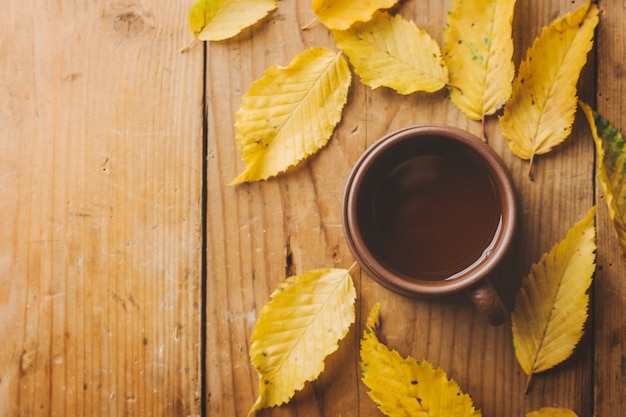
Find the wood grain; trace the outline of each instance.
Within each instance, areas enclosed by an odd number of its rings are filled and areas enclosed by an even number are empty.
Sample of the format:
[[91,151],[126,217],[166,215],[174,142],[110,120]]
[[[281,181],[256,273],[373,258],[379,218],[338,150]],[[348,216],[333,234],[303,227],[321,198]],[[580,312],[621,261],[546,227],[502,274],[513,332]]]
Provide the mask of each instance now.
[[202,146],[202,50],[183,55],[179,51],[192,39],[185,24],[187,8],[181,3],[127,0],[94,2],[64,0],[52,2],[3,1],[0,7],[0,210],[0,374],[0,416],[77,416],[200,415],[200,295]]
[[[595,339],[596,343],[595,356],[595,416],[623,415],[626,411],[626,318],[623,313],[626,309],[626,261],[618,246],[600,184],[598,182],[596,194],[599,209],[597,217],[598,237],[598,267],[595,280]],[[601,1],[602,19],[598,29],[597,66],[597,82],[596,109],[608,120],[624,134],[626,133],[626,109],[624,64],[626,60],[626,42],[623,29],[626,24],[626,5],[621,2]]]
[[[444,92],[401,96],[385,88],[370,90],[355,77],[341,124],[325,149],[285,175],[263,182],[232,187],[227,185],[243,168],[234,140],[234,119],[242,96],[270,65],[287,65],[296,53],[313,46],[336,48],[328,31],[320,23],[305,31],[299,29],[314,19],[307,1],[280,2],[277,11],[266,20],[232,40],[207,46],[207,84],[209,156],[208,189],[208,238],[207,415],[245,416],[258,394],[256,373],[250,364],[247,349],[257,315],[271,293],[288,275],[324,266],[349,267],[353,262],[341,229],[341,202],[344,184],[350,170],[362,152],[383,134],[407,125],[428,122],[446,123],[480,134],[481,124],[469,121],[447,100]],[[554,370],[535,377],[530,394],[523,394],[526,377],[516,363],[509,324],[494,328],[485,323],[464,295],[441,300],[413,300],[386,291],[359,270],[353,275],[358,290],[357,321],[337,352],[326,360],[326,371],[286,405],[257,413],[264,416],[380,416],[360,380],[358,349],[363,320],[375,302],[382,302],[382,337],[388,345],[402,354],[428,360],[445,369],[474,400],[485,416],[522,416],[528,412],[546,406],[569,407],[582,417],[593,413],[593,342],[589,332],[571,359]],[[568,230],[594,205],[594,148],[579,120],[570,139],[551,154],[537,158],[534,182],[527,177],[528,163],[512,155],[494,117],[486,125],[490,145],[502,156],[516,180],[523,210],[523,226],[513,259],[496,284],[510,308],[520,281],[535,260],[565,236]],[[545,24],[585,3],[532,0],[517,4],[514,25],[517,64]],[[451,1],[404,1],[396,10],[428,31],[441,45],[443,24]],[[581,98],[593,97],[595,61],[592,54],[581,80]]]
[[[248,356],[249,341],[260,310],[284,277],[320,267],[350,267],[354,262],[341,228],[341,202],[346,178],[361,153],[384,133],[412,124],[430,122],[450,124],[480,135],[481,124],[467,120],[447,99],[445,92],[401,96],[386,88],[371,90],[354,77],[342,120],[329,144],[319,153],[282,176],[264,182],[234,186],[227,185],[244,169],[234,139],[235,115],[244,92],[271,65],[287,65],[296,54],[315,45],[337,49],[330,33],[319,22],[302,31],[314,19],[309,0],[280,1],[273,15],[233,39],[179,52],[192,40],[186,22],[187,4],[152,0],[58,1],[25,3],[0,1],[0,295],[0,416],[97,415],[124,416],[246,416],[257,395],[257,376]],[[381,416],[360,379],[358,348],[364,319],[375,302],[382,302],[382,340],[403,355],[428,360],[448,371],[486,416],[520,416],[544,406],[569,407],[580,416],[625,415],[626,299],[626,262],[619,251],[596,175],[594,149],[586,122],[579,113],[571,137],[551,153],[536,159],[534,182],[527,178],[528,163],[512,155],[494,117],[485,123],[489,144],[500,154],[514,176],[522,204],[522,229],[512,258],[494,282],[508,307],[530,266],[597,203],[598,267],[594,282],[592,315],[585,336],[571,358],[553,370],[536,376],[528,396],[523,393],[526,378],[515,360],[509,324],[495,328],[485,323],[464,294],[439,300],[410,299],[388,292],[355,267],[353,275],[358,293],[356,322],[336,353],[326,359],[326,371],[285,405],[256,413],[260,416]],[[599,0],[602,13],[595,44],[579,84],[580,97],[594,106],[619,129],[626,132],[624,117],[624,4]],[[555,19],[583,4],[584,0],[517,1],[514,23],[516,65],[542,28]],[[403,0],[393,9],[429,32],[441,45],[442,29],[452,0]],[[206,191],[206,212],[201,209],[203,187]]]

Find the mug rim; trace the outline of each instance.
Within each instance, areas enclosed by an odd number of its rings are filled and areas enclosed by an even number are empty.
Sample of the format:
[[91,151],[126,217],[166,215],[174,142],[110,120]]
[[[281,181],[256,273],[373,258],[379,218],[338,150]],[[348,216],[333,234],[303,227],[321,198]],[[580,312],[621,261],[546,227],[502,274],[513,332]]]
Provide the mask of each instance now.
[[[430,123],[409,126],[393,131],[381,137],[366,150],[356,162],[346,182],[342,207],[342,220],[344,232],[348,246],[356,260],[365,271],[369,275],[381,285],[395,292],[410,296],[429,295],[446,295],[455,293],[473,286],[489,276],[506,255],[512,245],[517,228],[518,218],[518,207],[516,191],[510,172],[498,154],[487,144],[472,133],[449,125]],[[489,176],[494,183],[502,206],[502,229],[496,239],[496,243],[489,257],[473,268],[456,278],[430,281],[417,279],[385,267],[368,248],[358,225],[357,204],[359,187],[369,167],[382,155],[399,144],[411,138],[428,137],[436,136],[448,138],[465,145],[484,160]]]

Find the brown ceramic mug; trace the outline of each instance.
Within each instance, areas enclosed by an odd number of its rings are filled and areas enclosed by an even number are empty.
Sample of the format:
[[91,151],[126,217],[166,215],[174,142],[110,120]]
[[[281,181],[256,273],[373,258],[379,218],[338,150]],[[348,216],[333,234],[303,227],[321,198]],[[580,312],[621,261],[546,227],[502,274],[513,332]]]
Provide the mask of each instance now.
[[518,222],[518,210],[515,188],[509,172],[499,156],[484,142],[468,132],[447,125],[427,124],[405,128],[386,135],[366,150],[354,167],[348,179],[343,202],[343,225],[348,245],[364,271],[386,288],[408,296],[443,296],[465,291],[480,311],[494,325],[500,324],[506,319],[506,310],[488,278],[511,249]]

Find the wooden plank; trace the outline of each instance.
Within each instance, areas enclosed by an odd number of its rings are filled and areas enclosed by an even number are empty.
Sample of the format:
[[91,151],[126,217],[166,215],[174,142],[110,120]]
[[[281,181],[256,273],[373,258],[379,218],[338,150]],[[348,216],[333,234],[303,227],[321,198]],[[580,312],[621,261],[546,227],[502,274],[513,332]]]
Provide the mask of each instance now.
[[200,372],[199,365],[202,148],[202,49],[181,56],[180,51],[192,38],[186,25],[187,6],[179,2],[123,0],[102,2],[66,1],[24,3],[5,0],[0,6],[0,191],[0,340],[0,416],[32,416],[55,415],[75,416],[200,415]]
[[[595,339],[596,343],[595,356],[595,416],[622,415],[626,414],[626,389],[624,383],[626,379],[626,318],[623,313],[626,309],[626,261],[619,249],[599,182],[597,188],[598,213],[597,217],[598,237],[598,267],[595,280],[596,324]],[[625,135],[626,131],[626,106],[624,76],[624,62],[626,62],[626,44],[624,38],[624,28],[626,24],[626,5],[618,2],[603,1],[599,3],[602,11],[602,19],[597,32],[597,84],[596,109]]]
[[[257,376],[248,356],[248,345],[259,311],[285,276],[325,266],[350,267],[353,261],[341,231],[341,199],[347,174],[363,151],[383,134],[410,124],[429,122],[446,123],[480,134],[480,123],[469,121],[447,100],[445,92],[400,96],[388,89],[370,90],[355,76],[343,118],[328,146],[301,166],[282,176],[265,182],[234,186],[228,185],[243,168],[234,140],[234,116],[247,89],[271,65],[287,65],[296,54],[311,46],[324,46],[336,49],[330,34],[320,23],[305,31],[299,30],[314,18],[308,1],[280,2],[276,13],[232,40],[208,45],[207,92],[209,127],[208,206],[207,377],[207,411],[209,416],[246,416],[258,393]],[[360,380],[358,349],[363,320],[375,302],[382,302],[383,340],[403,355],[428,360],[445,369],[473,399],[484,415],[520,415],[548,405],[571,408],[579,415],[591,415],[593,409],[591,337],[586,336],[573,358],[553,371],[535,377],[530,394],[523,395],[526,378],[515,360],[509,325],[494,328],[485,323],[464,296],[434,301],[408,299],[386,291],[358,269],[353,276],[358,290],[357,322],[336,353],[327,359],[325,372],[287,404],[258,414],[276,416],[297,415],[320,416],[343,415],[380,416]],[[523,226],[514,258],[505,276],[496,284],[509,306],[520,281],[534,261],[565,236],[568,230],[593,206],[593,148],[579,120],[571,138],[551,154],[538,158],[534,183],[527,178],[528,163],[511,154],[495,118],[488,120],[486,127],[490,145],[504,158],[518,185],[523,212]],[[533,0],[517,4],[514,31],[517,63],[545,24],[585,3]],[[396,10],[432,34],[441,45],[443,24],[451,1],[405,1]],[[583,77],[581,97],[591,97],[593,82],[593,59]]]
[[[577,117],[570,137],[549,154],[541,156],[536,161],[535,181],[530,182],[517,161],[511,165],[522,200],[524,226],[519,242],[519,254],[517,270],[526,275],[531,264],[539,259],[541,255],[566,236],[569,229],[587,214],[594,203],[594,193],[592,182],[594,169],[593,144],[589,142],[584,118],[581,112]],[[572,357],[554,369],[534,377],[531,392],[524,397],[514,397],[509,400],[519,401],[519,412],[514,407],[504,415],[521,415],[525,412],[547,406],[556,406],[573,409],[578,416],[591,415],[593,410],[593,396],[591,387],[593,376],[593,328],[591,319],[586,326],[587,331]],[[564,2],[534,2],[517,2],[514,30],[516,42],[516,60],[521,60],[541,29],[557,18],[583,5],[586,1]],[[593,96],[595,56],[590,53],[579,83],[579,97],[584,100]],[[508,159],[510,154],[502,150],[501,155]]]

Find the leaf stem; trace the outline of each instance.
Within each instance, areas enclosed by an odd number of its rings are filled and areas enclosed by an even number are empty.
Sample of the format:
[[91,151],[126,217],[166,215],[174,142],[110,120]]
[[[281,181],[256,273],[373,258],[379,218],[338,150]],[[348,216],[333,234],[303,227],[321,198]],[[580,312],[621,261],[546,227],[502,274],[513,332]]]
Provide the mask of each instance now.
[[198,39],[194,37],[192,41],[186,46],[181,50],[181,53],[186,53],[198,44]]
[[524,394],[527,396],[530,390],[531,380],[533,375],[532,371],[528,376],[525,386],[524,390]]
[[530,181],[534,181],[534,158],[535,154],[533,153],[530,158],[529,168],[528,170],[528,174]]
[[460,93],[463,94],[463,92],[461,88],[460,87],[453,84],[447,83],[446,86],[447,88],[456,90]]
[[488,139],[486,135],[485,126],[485,116],[483,113],[481,120],[481,130],[482,140],[486,143],[488,144]]
[[348,269],[348,273],[350,274],[354,267],[358,265],[359,264],[355,261]]
[[319,21],[317,17],[315,17],[308,23],[301,28],[302,31],[307,30],[311,28],[315,24]]

